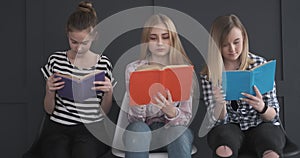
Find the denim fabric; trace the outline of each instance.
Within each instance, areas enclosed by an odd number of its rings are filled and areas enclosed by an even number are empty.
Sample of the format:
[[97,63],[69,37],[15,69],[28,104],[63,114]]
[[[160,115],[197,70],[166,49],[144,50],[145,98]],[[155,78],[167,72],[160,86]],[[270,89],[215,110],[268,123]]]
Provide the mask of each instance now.
[[[124,144],[127,151],[125,151],[125,158],[149,158],[149,150],[156,149],[153,151],[168,151],[168,157],[175,158],[191,158],[191,152],[192,148],[193,136],[191,130],[186,127],[182,126],[172,126],[168,128],[165,128],[163,123],[154,123],[149,126],[143,122],[135,122],[128,125],[126,129],[128,130],[124,132],[123,138]],[[158,132],[153,135],[153,132],[158,129],[160,130],[155,132]],[[140,132],[134,134],[131,132]],[[158,150],[157,147],[161,147]]]

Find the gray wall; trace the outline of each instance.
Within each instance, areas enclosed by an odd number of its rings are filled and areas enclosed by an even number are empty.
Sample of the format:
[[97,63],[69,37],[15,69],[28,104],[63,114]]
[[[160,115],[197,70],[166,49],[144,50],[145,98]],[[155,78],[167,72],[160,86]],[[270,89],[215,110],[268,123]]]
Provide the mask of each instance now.
[[[3,124],[0,131],[0,147],[1,157],[10,158],[18,158],[29,148],[36,134],[43,112],[42,104],[45,84],[39,68],[44,65],[49,55],[55,51],[68,49],[67,41],[64,30],[65,23],[68,16],[78,4],[79,0],[47,0],[41,1],[25,0],[3,1],[0,10],[1,23],[0,27],[2,37],[0,41],[2,49],[2,59],[0,63],[3,72],[0,79],[0,85],[2,89],[0,97],[0,117]],[[300,117],[296,112],[300,110],[298,103],[300,102],[300,81],[298,60],[300,56],[297,52],[300,48],[299,32],[300,24],[299,20],[300,0],[253,0],[249,1],[229,0],[224,1],[220,0],[197,0],[186,2],[179,0],[116,0],[98,1],[94,0],[94,5],[97,10],[100,21],[120,11],[139,6],[163,6],[178,10],[187,14],[195,19],[208,29],[213,19],[220,15],[234,13],[239,16],[247,29],[250,41],[250,50],[269,59],[277,59],[276,79],[278,95],[281,105],[281,116],[288,134],[300,147],[300,137],[297,133],[296,122]],[[104,53],[115,63],[124,52],[139,43],[140,30],[134,30],[122,35],[111,43]],[[197,56],[197,50],[188,40],[182,39],[186,49],[196,67],[197,72],[201,69],[203,62],[201,56]],[[206,138],[198,138],[196,134],[195,143],[199,149],[196,157],[210,157],[210,153],[206,144]],[[200,104],[196,117],[192,123],[191,127],[197,133],[205,111],[204,106]],[[119,108],[114,108],[114,113]]]

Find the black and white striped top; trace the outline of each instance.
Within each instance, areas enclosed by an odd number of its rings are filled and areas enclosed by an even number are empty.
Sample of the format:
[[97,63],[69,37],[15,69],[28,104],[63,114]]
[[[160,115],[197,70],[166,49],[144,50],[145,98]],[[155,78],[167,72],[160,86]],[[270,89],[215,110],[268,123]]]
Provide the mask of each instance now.
[[[91,123],[103,120],[103,116],[100,111],[100,107],[102,99],[103,93],[98,94],[96,98],[90,98],[80,103],[69,99],[60,97],[56,92],[55,101],[55,108],[50,118],[52,120],[55,122],[66,125],[74,125],[84,123]],[[97,63],[93,67],[86,69],[79,69],[71,63],[67,57],[67,52],[56,52],[50,56],[46,65],[41,68],[41,70],[45,78],[46,79],[54,73],[58,73],[70,75],[76,77],[83,76],[97,70],[105,71],[105,75],[110,79],[112,78],[112,66],[110,62],[106,56],[100,55],[98,57]]]

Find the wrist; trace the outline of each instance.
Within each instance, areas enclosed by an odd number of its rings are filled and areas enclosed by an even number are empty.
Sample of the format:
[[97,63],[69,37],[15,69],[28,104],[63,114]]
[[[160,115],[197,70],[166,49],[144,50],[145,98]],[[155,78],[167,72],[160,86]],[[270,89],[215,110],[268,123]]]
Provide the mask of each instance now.
[[268,106],[265,102],[263,109],[260,111],[257,112],[260,114],[265,114],[268,108]]
[[165,118],[168,120],[173,120],[177,118],[180,114],[180,110],[177,108],[175,108],[175,114],[172,116],[171,116],[167,114],[165,114]]

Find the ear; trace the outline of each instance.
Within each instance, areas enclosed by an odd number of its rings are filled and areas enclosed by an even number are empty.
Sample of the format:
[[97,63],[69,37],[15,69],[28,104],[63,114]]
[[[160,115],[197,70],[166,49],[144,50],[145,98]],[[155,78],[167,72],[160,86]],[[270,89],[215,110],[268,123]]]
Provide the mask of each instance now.
[[98,31],[92,31],[90,34],[91,39],[94,41],[94,40],[98,40],[99,38],[99,36]]

